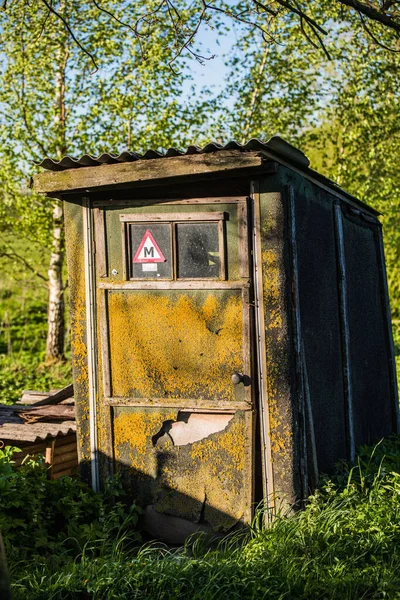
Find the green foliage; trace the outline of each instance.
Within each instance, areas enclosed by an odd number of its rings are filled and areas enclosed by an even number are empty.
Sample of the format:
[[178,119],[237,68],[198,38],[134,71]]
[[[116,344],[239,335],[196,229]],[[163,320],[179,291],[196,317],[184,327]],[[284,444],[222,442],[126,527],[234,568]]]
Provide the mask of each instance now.
[[290,515],[278,514],[272,522],[264,524],[265,513],[260,512],[251,530],[235,534],[219,542],[214,550],[204,538],[191,539],[186,547],[175,550],[150,545],[125,552],[118,543],[96,558],[82,554],[57,570],[50,565],[29,564],[12,566],[15,600],[29,597],[33,600],[68,600],[88,598],[99,600],[121,600],[135,598],[150,598],[154,600],[174,600],[178,598],[213,600],[226,597],[232,600],[258,599],[333,600],[368,598],[372,600],[397,598],[400,587],[400,436],[385,440],[375,448],[362,448],[357,466],[341,465],[334,477],[323,482],[319,491],[310,498],[305,510]]
[[16,448],[7,447],[0,451],[0,527],[10,562],[33,561],[37,564],[49,561],[53,557],[59,564],[69,556],[75,557],[84,547],[88,556],[90,548],[111,542],[120,532],[136,525],[139,511],[135,504],[129,507],[124,503],[125,497],[118,480],[114,479],[109,481],[106,491],[102,494],[95,493],[85,484],[76,479],[65,477],[58,480],[48,480],[47,469],[40,459],[29,459],[18,469],[13,468],[12,455]]
[[72,380],[71,363],[69,362],[46,365],[43,362],[43,355],[36,356],[29,353],[18,354],[16,357],[10,357],[6,355],[0,355],[0,403],[7,404],[13,404],[19,400],[24,390],[50,391],[52,389],[58,389],[70,384]]
[[[357,15],[340,11],[337,4],[325,0],[309,6],[310,14],[331,32],[325,43],[331,59],[311,46],[300,32],[298,19],[287,15],[275,21],[278,38],[285,41],[282,45],[268,43],[256,32],[242,36],[228,60],[231,70],[230,84],[224,96],[235,101],[232,108],[217,127],[217,131],[226,130],[239,139],[254,137],[266,138],[278,133],[302,149],[310,158],[312,167],[331,178],[348,191],[382,213],[389,288],[396,342],[400,346],[400,173],[397,162],[400,151],[400,133],[398,125],[400,110],[400,47],[389,31],[380,31],[379,38],[385,47],[379,46],[365,31]],[[397,52],[389,51],[392,46]]]
[[[63,255],[58,246],[64,244],[53,216],[55,202],[32,193],[27,184],[35,161],[48,156],[58,159],[67,154],[117,152],[130,148],[139,151],[190,141],[210,113],[212,103],[206,97],[200,98],[183,90],[190,79],[190,73],[185,60],[177,59],[175,73],[169,65],[176,51],[174,47],[175,33],[163,11],[153,20],[151,30],[143,38],[134,34],[129,25],[134,16],[152,14],[158,3],[150,0],[137,4],[109,0],[105,11],[99,10],[96,2],[69,2],[60,0],[50,4],[68,22],[72,30],[77,30],[87,53],[83,53],[62,21],[52,12],[47,3],[15,2],[7,6],[7,12],[0,11],[0,54],[3,58],[0,74],[0,255],[14,265],[17,261],[19,240],[23,238],[31,251],[47,250],[49,260],[51,244],[58,257],[57,264],[62,264]],[[47,281],[47,273],[37,269],[34,259],[29,255],[24,264],[42,280]],[[193,12],[181,3],[176,5],[184,22],[191,22]],[[132,35],[123,35],[114,18],[110,18],[110,11],[125,24],[121,28]],[[58,288],[63,288],[59,272],[53,268],[53,278],[58,278]],[[59,347],[48,351],[49,356],[61,356]],[[146,30],[150,23],[144,18],[143,25]],[[90,56],[95,57],[96,69]]]
[[13,244],[17,256],[12,259],[0,259],[2,274],[0,285],[0,403],[13,403],[20,399],[23,390],[28,389],[43,391],[60,388],[72,382],[71,361],[44,366],[46,338],[47,314],[47,287],[44,281],[41,285],[36,274],[26,267],[25,261],[30,260],[30,265],[42,275],[45,271],[44,263],[45,257],[41,252],[33,252],[19,240]]

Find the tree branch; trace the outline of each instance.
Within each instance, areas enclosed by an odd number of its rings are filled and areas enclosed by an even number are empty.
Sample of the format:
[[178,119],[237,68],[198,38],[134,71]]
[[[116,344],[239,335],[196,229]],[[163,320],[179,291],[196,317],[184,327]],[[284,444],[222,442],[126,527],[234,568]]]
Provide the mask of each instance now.
[[12,253],[4,251],[0,251],[0,257],[2,258],[4,257],[9,259],[10,260],[17,260],[23,264],[26,268],[41,279],[45,281],[47,285],[48,281],[47,278],[33,268],[25,258],[14,251],[12,251]]
[[[400,33],[400,15],[388,15],[384,7],[388,5],[383,5],[382,12],[369,4],[368,5],[358,0],[336,0],[340,3],[354,9],[365,16],[372,20],[380,23]],[[393,3],[389,3],[389,8],[395,4]]]
[[366,32],[372,39],[376,44],[382,48],[391,52],[398,53],[400,53],[400,50],[394,49],[396,48],[391,48],[387,46],[378,40],[372,31],[368,28],[363,15],[360,11],[359,13],[360,19],[364,29]]
[[285,0],[275,0],[278,4],[296,14],[301,18],[303,18],[313,29],[317,29],[322,35],[327,35],[327,33],[315,20],[310,17],[301,9],[296,6],[294,6]]
[[57,12],[53,7],[52,4],[47,2],[47,0],[41,0],[42,3],[47,7],[49,11],[62,21],[67,31],[70,35],[73,40],[82,51],[89,57],[95,68],[94,73],[98,71],[98,66],[93,56],[81,43],[76,37],[73,32],[67,21],[62,14]]

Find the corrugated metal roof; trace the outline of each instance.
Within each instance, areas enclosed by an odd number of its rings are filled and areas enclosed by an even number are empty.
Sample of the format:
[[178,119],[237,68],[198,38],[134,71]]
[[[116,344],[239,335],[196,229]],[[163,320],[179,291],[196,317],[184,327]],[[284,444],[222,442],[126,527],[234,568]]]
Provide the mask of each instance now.
[[257,139],[251,139],[245,144],[240,144],[234,141],[230,141],[225,146],[216,142],[210,142],[201,148],[197,146],[191,145],[184,152],[175,148],[170,148],[163,152],[156,151],[149,149],[143,154],[130,151],[126,151],[119,154],[104,153],[97,157],[85,154],[79,158],[75,158],[70,156],[66,156],[59,161],[47,158],[36,164],[48,170],[55,171],[59,171],[76,168],[115,164],[120,163],[133,162],[139,160],[158,159],[216,152],[222,151],[233,150],[244,152],[253,151],[270,151],[303,168],[307,168],[310,162],[303,152],[298,149],[278,136],[273,136],[268,141],[263,142]]
[[[76,424],[74,420],[74,409],[71,405],[60,402],[56,404],[51,403],[54,398],[58,396],[62,397],[62,392],[66,393],[70,391],[71,385],[66,387],[51,394],[42,392],[30,391],[32,392],[24,392],[24,396],[36,396],[36,407],[34,404],[24,405],[19,404],[11,405],[0,405],[0,447],[2,442],[12,443],[25,442],[33,442],[76,432]],[[43,404],[43,395],[46,395],[46,399],[49,403]],[[68,401],[73,403],[73,396]]]
[[5,440],[24,442],[34,442],[38,440],[44,440],[49,437],[51,438],[76,432],[76,423],[73,421],[66,421],[62,423],[32,423],[23,425],[15,423],[7,423],[0,427],[0,441]]

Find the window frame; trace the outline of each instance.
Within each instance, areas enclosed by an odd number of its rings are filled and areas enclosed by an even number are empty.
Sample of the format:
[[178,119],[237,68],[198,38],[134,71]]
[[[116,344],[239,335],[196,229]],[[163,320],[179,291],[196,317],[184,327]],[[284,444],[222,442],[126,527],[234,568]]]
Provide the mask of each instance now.
[[[120,218],[122,233],[123,267],[123,276],[126,281],[144,282],[151,281],[226,281],[226,229],[225,225],[226,217],[226,212],[213,212],[183,213],[165,213],[157,214],[153,213],[131,214],[120,214]],[[218,223],[219,273],[217,277],[178,277],[177,271],[178,257],[178,253],[176,229],[176,225],[182,223],[189,224],[209,223],[211,222]],[[169,224],[171,229],[171,239],[172,274],[172,278],[142,277],[132,277],[131,263],[133,255],[131,244],[130,225],[141,224],[150,227],[155,224]]]

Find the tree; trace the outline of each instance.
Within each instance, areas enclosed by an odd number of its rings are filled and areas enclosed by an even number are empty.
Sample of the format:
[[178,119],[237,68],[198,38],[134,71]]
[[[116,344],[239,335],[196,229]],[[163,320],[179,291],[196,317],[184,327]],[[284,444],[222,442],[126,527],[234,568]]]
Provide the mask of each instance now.
[[[327,46],[331,59],[316,51],[298,34],[294,20],[284,20],[280,26],[284,41],[283,46],[265,44],[261,36],[255,32],[254,37],[243,36],[230,59],[232,71],[227,97],[235,99],[231,111],[225,111],[224,129],[240,139],[244,131],[247,137],[266,137],[277,132],[302,149],[309,157],[313,167],[333,179],[350,192],[382,212],[389,285],[396,338],[400,342],[400,173],[398,167],[398,157],[400,153],[400,54],[388,50],[391,34],[387,32],[381,38],[382,45],[378,46],[368,34],[360,32],[358,20],[354,17],[344,22],[340,13],[321,2],[321,9],[330,19],[335,32]],[[313,18],[320,19],[320,14],[316,13]]]
[[[377,43],[390,32],[392,40],[398,41],[400,33],[400,0],[332,0],[328,3],[317,0],[237,0],[233,3],[222,0],[198,0],[194,3],[177,0],[163,0],[152,4],[129,1],[116,4],[113,0],[91,0],[94,20],[101,20],[105,14],[116,27],[124,31],[125,40],[130,33],[138,42],[151,38],[161,23],[172,35],[165,36],[164,43],[172,46],[174,52],[168,56],[169,62],[173,61],[185,51],[191,54],[201,61],[205,58],[194,47],[200,27],[204,25],[218,27],[221,17],[231,19],[246,25],[251,29],[258,29],[266,40],[279,40],[276,30],[276,23],[282,19],[295,17],[299,25],[299,32],[314,46],[323,48],[327,53],[325,39],[332,28],[328,18],[331,9],[339,13],[342,23],[356,15],[362,28]],[[50,15],[56,17],[79,49],[88,56],[94,67],[97,68],[98,59],[86,39],[84,26],[78,24],[63,11],[62,6],[49,0],[36,0],[35,5],[37,13],[46,13],[42,26],[43,41],[48,36],[47,22]],[[17,6],[25,5],[27,0],[4,0],[3,9],[5,16]],[[82,3],[78,0],[69,0],[68,5],[71,12],[78,11]],[[325,4],[326,11],[319,10],[320,4]]]
[[[78,6],[64,0],[51,4],[57,8],[57,17],[44,6],[26,2],[9,4],[7,26],[3,23],[0,50],[5,59],[0,78],[0,123],[6,135],[13,167],[5,177],[20,181],[21,170],[26,169],[28,164],[45,156],[60,158],[66,154],[99,153],[105,143],[107,151],[133,147],[138,151],[150,145],[170,144],[190,135],[189,127],[179,129],[178,121],[188,122],[192,104],[181,101],[182,86],[188,77],[184,63],[180,61],[181,73],[173,73],[168,66],[171,54],[168,44],[164,44],[168,35],[161,21],[145,40],[123,39],[103,12],[98,20],[97,8],[90,2],[81,2]],[[14,190],[8,198],[10,212],[9,227],[18,227],[33,244],[38,238],[50,248],[48,329],[46,355],[46,361],[62,359],[64,342],[63,306],[65,285],[62,279],[64,254],[63,218],[62,207],[57,199],[52,202],[21,194]],[[88,73],[85,56],[73,41],[73,37],[64,24],[66,20],[85,35],[85,42],[101,66],[95,74]],[[197,120],[207,113],[207,102],[200,102],[196,108]],[[44,27],[46,31],[46,46],[42,42]],[[26,216],[27,211],[31,214],[28,228]],[[154,4],[150,0],[146,6],[149,11]],[[115,0],[111,3],[115,10],[119,3]],[[16,248],[8,250],[16,257]]]

